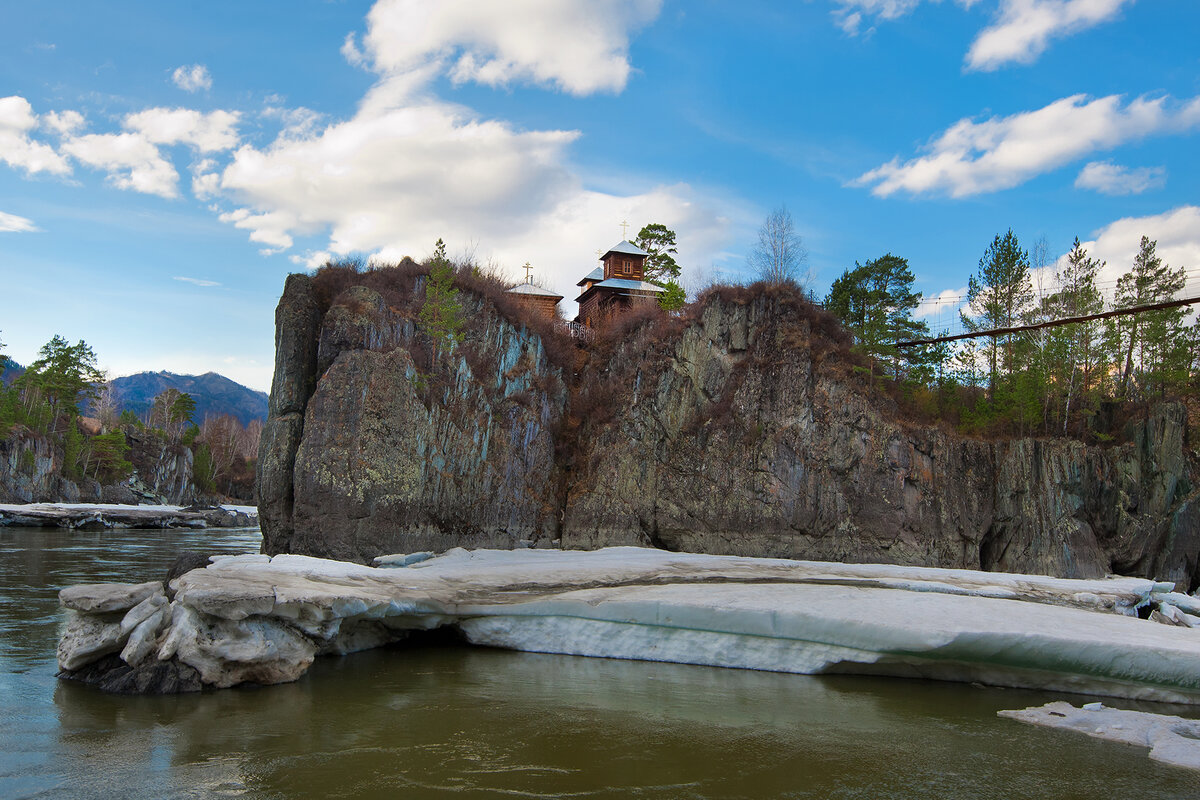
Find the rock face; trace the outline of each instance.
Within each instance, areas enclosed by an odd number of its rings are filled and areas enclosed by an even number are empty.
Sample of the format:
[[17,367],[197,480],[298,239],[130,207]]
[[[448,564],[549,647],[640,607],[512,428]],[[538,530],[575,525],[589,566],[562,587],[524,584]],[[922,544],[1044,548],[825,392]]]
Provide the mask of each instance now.
[[857,376],[830,318],[786,292],[716,291],[683,318],[630,328],[588,348],[588,361],[571,377],[548,362],[541,337],[498,313],[486,300],[464,293],[471,321],[465,346],[439,373],[417,368],[422,332],[411,301],[389,299],[363,286],[347,288],[322,312],[309,277],[291,276],[277,312],[277,363],[271,410],[259,462],[264,549],[364,561],[376,555],[456,546],[516,546],[559,539],[562,547],[588,549],[627,543],[694,552],[936,566],[1091,577],[1117,572],[1172,580],[1191,590],[1200,584],[1200,461],[1189,447],[1185,409],[1165,403],[1130,425],[1122,445],[1100,448],[1065,439],[979,440],[905,420],[893,404]]
[[62,450],[47,437],[15,425],[7,437],[0,440],[0,502],[34,503],[53,502],[78,503],[115,503],[188,504],[204,498],[193,482],[193,453],[187,446],[170,443],[154,432],[128,426],[125,431],[130,450],[128,457],[135,471],[129,479],[117,484],[101,485],[89,477],[74,481],[63,475]]
[[462,293],[466,332],[457,357],[421,367],[413,358],[423,358],[411,309],[389,305],[378,291],[359,285],[340,293],[319,320],[308,279],[292,275],[277,313],[279,347],[269,417],[260,447],[259,500],[266,552],[296,552],[365,562],[382,553],[471,545],[509,547],[550,541],[560,535],[554,434],[566,403],[566,388],[560,371],[549,363],[540,339],[507,320],[482,298]]
[[61,475],[61,453],[56,453],[49,439],[15,427],[6,438],[0,440],[0,502],[30,502],[52,500],[62,500],[68,502],[78,502],[80,498],[80,488]]

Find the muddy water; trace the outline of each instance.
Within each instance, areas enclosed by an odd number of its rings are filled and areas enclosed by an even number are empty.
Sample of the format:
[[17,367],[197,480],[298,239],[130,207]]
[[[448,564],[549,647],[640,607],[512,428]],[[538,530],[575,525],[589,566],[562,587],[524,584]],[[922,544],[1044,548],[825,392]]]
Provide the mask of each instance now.
[[[70,583],[147,580],[163,573],[179,551],[245,552],[258,550],[258,531],[72,533],[45,529],[0,529],[0,797],[298,797],[995,798],[1200,798],[1200,776],[1151,763],[1139,750],[996,718],[995,710],[1079,697],[925,682],[848,677],[822,678],[685,666],[501,652],[428,643],[318,661],[307,677],[291,685],[159,698],[116,697],[55,679],[54,648],[61,619],[55,592]],[[1180,708],[1142,706],[1173,714]]]

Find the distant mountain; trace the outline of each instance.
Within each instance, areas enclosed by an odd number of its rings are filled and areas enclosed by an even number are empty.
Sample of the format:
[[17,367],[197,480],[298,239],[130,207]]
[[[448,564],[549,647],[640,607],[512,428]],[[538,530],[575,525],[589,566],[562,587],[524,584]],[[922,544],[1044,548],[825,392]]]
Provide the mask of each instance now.
[[244,425],[253,419],[266,420],[268,394],[251,389],[213,372],[197,376],[175,374],[165,372],[146,372],[111,380],[120,408],[142,415],[150,407],[155,396],[170,387],[190,395],[196,403],[194,421],[199,425],[208,416],[233,415]]
[[25,367],[10,359],[6,359],[0,362],[0,381],[5,385],[9,385],[18,377],[25,372]]

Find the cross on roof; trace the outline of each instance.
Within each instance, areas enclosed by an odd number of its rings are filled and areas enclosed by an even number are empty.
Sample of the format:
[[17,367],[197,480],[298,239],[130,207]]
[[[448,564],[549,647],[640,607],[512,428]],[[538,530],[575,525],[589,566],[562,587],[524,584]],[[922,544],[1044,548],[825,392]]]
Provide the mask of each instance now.
[[531,278],[532,268],[527,261],[522,268],[526,271],[525,282],[528,283],[532,283]]
[[623,240],[627,239],[627,228],[629,227],[629,223],[626,220],[619,224],[622,228],[622,238]]

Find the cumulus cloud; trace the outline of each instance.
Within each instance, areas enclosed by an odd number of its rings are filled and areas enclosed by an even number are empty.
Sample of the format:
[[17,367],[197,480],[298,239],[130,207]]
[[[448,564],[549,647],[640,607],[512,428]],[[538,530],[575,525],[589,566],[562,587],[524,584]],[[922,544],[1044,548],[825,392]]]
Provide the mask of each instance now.
[[118,134],[90,134],[73,138],[63,143],[63,150],[81,163],[108,172],[107,181],[116,187],[169,198],[178,197],[177,183],[178,175],[173,165],[164,158],[156,146],[139,134],[122,133]]
[[71,168],[66,159],[52,147],[44,143],[33,141],[28,134],[40,125],[38,118],[33,112],[31,104],[24,98],[19,96],[0,97],[0,160],[12,167],[21,169],[30,174],[45,172],[60,175],[70,174]]
[[[215,111],[207,114],[188,109],[152,108],[125,116],[123,121],[124,133],[73,135],[64,140],[62,150],[83,164],[108,172],[107,180],[115,187],[170,198],[178,197],[178,173],[171,161],[163,155],[160,146],[187,144],[201,152],[229,150],[237,144],[238,138],[235,127],[240,115],[233,112]],[[201,178],[199,196],[207,189],[211,193],[214,181]]]
[[1140,194],[1146,191],[1163,187],[1166,181],[1166,170],[1162,167],[1129,168],[1107,162],[1089,162],[1081,171],[1074,184],[1076,188],[1091,189],[1104,194],[1115,195]]
[[1157,241],[1156,254],[1173,268],[1183,267],[1188,270],[1189,280],[1182,296],[1200,296],[1200,207],[1187,205],[1156,215],[1118,219],[1097,231],[1083,245],[1092,257],[1107,262],[1096,278],[1110,298],[1117,279],[1132,267],[1143,235]]
[[179,276],[175,276],[173,280],[189,283],[199,287],[213,287],[220,286],[223,285],[219,282],[203,279],[199,279],[191,277]]
[[874,195],[885,197],[902,190],[913,194],[946,193],[956,198],[1007,189],[1097,151],[1105,150],[1152,135],[1183,132],[1200,126],[1200,96],[1182,104],[1165,97],[1139,97],[1122,106],[1122,97],[1114,95],[1092,100],[1081,94],[1064,98],[1037,110],[979,121],[963,118],[926,146],[927,154],[902,162],[897,158],[860,176],[851,185],[870,186]]
[[981,32],[972,44],[966,57],[968,68],[991,71],[1012,62],[1024,64],[1032,63],[1044,52],[1052,38],[1061,38],[1095,26],[1114,18],[1124,6],[1131,4],[1134,0],[1004,0],[996,22]]
[[264,114],[285,120],[285,130],[266,148],[243,143],[220,175],[220,193],[240,206],[220,216],[272,252],[289,249],[299,236],[328,236],[327,241],[288,257],[294,263],[312,267],[350,253],[368,253],[383,261],[426,256],[439,236],[455,247],[470,242],[483,243],[478,258],[513,265],[530,261],[540,279],[568,296],[580,276],[594,267],[594,251],[620,240],[619,220],[660,222],[674,227],[699,259],[719,250],[730,224],[701,193],[686,185],[654,186],[643,183],[624,195],[593,191],[569,165],[569,146],[582,134],[568,130],[522,130],[503,120],[484,118],[469,109],[431,96],[427,87],[439,75],[491,84],[525,81],[581,94],[622,88],[630,71],[627,54],[629,33],[657,13],[659,2],[618,2],[614,4],[522,2],[499,9],[460,2],[432,4],[382,1],[371,11],[361,49],[352,36],[342,44],[348,59],[376,71],[380,78],[349,119],[328,121],[303,108],[288,112],[273,104]]
[[203,152],[219,151],[232,149],[239,142],[236,127],[239,117],[239,113],[220,110],[206,113],[180,108],[152,108],[126,116],[122,124],[126,129],[140,134],[150,143],[161,145],[188,144]]
[[81,113],[73,110],[59,112],[52,111],[43,116],[41,121],[44,126],[61,136],[69,136],[80,130],[85,125],[85,118]]
[[3,212],[0,212],[0,232],[35,232],[39,230],[32,220],[19,216]]
[[210,89],[212,85],[211,77],[206,66],[201,64],[180,66],[172,72],[172,82],[179,88],[190,93]]
[[328,246],[292,261],[310,265],[353,252],[376,252],[384,261],[428,254],[434,240],[486,242],[486,256],[507,264],[530,261],[566,295],[582,272],[590,271],[593,250],[616,243],[620,218],[684,225],[698,249],[715,243],[728,229],[712,206],[688,186],[661,187],[638,194],[620,196],[586,190],[580,177],[566,167],[568,145],[579,135],[571,131],[520,131],[503,121],[479,119],[467,109],[429,99],[387,108],[375,97],[353,117],[305,137],[281,137],[268,148],[241,147],[221,176],[221,191],[243,205],[221,219],[251,232],[250,239],[278,250],[292,247],[294,235],[328,232]]
[[380,0],[368,14],[368,30],[361,49],[352,36],[344,41],[342,52],[352,64],[370,64],[378,73],[405,73],[436,62],[457,82],[471,81],[495,87],[518,82],[554,87],[577,96],[602,91],[619,92],[624,88],[631,70],[628,54],[630,34],[655,19],[660,11],[661,0],[611,0],[601,3],[584,0],[514,0],[504,3],[480,3],[473,0],[441,0],[436,4],[419,0]]

